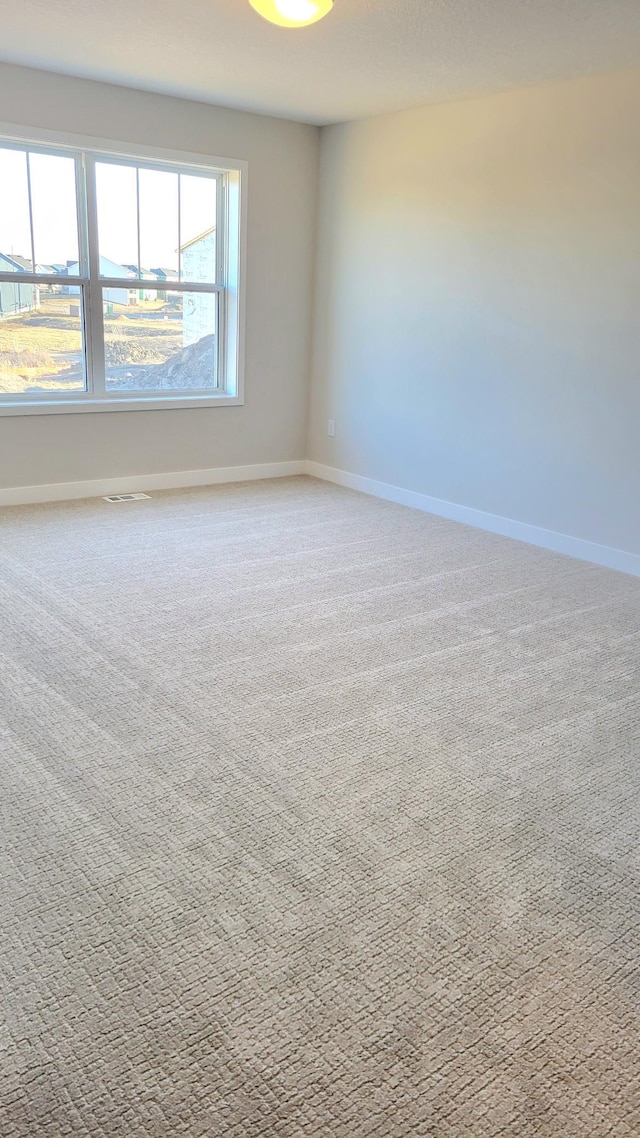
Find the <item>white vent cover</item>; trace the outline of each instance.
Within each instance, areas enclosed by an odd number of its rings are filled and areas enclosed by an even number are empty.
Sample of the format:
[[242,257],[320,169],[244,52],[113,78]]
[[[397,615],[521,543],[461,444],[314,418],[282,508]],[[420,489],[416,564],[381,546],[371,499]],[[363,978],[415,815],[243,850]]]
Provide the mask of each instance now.
[[130,494],[119,494],[104,496],[104,500],[112,503],[138,500],[151,498],[149,497],[151,496],[144,493],[134,493]]

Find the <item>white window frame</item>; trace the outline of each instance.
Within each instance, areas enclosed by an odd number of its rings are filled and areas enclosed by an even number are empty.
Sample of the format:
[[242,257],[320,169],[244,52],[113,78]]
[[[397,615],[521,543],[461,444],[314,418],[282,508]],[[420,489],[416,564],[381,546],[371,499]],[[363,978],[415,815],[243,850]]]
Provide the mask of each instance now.
[[[0,122],[0,145],[15,146],[76,159],[80,275],[64,279],[80,287],[84,327],[86,390],[73,392],[45,392],[0,395],[0,416],[84,412],[110,412],[231,406],[244,404],[244,355],[247,163],[185,152],[140,146],[44,130],[35,131]],[[170,291],[200,291],[218,294],[218,390],[202,392],[107,392],[105,378],[104,333],[102,288],[148,286],[151,282],[99,277],[95,176],[86,177],[82,167],[95,165],[96,159],[134,164],[187,173],[204,173],[217,179],[217,234],[223,238],[216,241],[216,284],[205,285],[171,280]],[[60,284],[60,275],[0,272],[0,280],[31,284]]]

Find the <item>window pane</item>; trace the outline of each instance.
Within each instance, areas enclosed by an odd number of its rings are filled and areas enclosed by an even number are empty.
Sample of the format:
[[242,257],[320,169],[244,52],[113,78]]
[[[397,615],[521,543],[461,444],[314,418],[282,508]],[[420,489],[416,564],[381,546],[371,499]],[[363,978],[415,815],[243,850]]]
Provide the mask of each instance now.
[[182,263],[181,280],[197,283],[216,283],[216,203],[217,181],[212,177],[176,173],[147,167],[98,162],[96,166],[100,263],[101,276],[129,276],[162,283],[177,279],[179,249]]
[[76,195],[75,161],[69,157],[31,152],[29,156],[36,271],[44,273],[65,272],[69,275],[77,275],[79,271],[78,231]]
[[29,209],[26,152],[0,147],[0,272],[32,271],[31,261],[32,256]]
[[217,183],[214,178],[194,175],[180,175],[181,280],[196,283],[216,283],[216,195]]
[[145,288],[130,291],[127,305],[112,295],[116,290],[103,290],[105,321],[106,384],[108,392],[127,391],[152,392],[156,391],[213,390],[217,389],[217,295],[209,293],[178,293]]
[[156,280],[177,279],[179,234],[178,229],[178,174],[150,169],[139,168],[140,231],[141,274],[144,278]]
[[18,314],[12,319],[0,319],[0,394],[16,394],[77,392],[85,389],[83,337],[82,300],[79,286],[39,286],[0,282],[0,316],[13,312]]
[[96,162],[96,182],[100,276],[126,278],[138,274],[138,239],[136,171],[135,167],[110,163]]

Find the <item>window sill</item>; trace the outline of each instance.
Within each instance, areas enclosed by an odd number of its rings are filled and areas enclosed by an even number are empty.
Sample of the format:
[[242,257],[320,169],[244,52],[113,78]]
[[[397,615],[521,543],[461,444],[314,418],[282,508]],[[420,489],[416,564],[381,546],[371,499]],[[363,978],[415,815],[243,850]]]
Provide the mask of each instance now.
[[0,416],[12,416],[104,412],[140,411],[178,409],[192,409],[243,405],[242,397],[226,395],[187,396],[180,394],[173,397],[169,396],[140,398],[139,396],[98,399],[85,398],[53,401],[49,400],[17,401],[13,402],[0,400]]

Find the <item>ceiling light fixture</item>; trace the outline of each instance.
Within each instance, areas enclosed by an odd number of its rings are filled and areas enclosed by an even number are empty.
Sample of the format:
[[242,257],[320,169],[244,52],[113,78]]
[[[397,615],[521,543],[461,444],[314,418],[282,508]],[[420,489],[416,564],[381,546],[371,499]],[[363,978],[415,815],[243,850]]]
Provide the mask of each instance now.
[[329,13],[333,6],[333,0],[250,0],[252,7],[264,18],[272,23],[284,27],[304,27],[319,20]]

